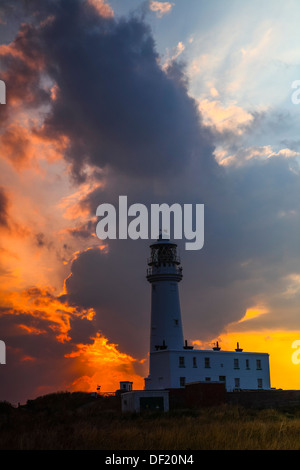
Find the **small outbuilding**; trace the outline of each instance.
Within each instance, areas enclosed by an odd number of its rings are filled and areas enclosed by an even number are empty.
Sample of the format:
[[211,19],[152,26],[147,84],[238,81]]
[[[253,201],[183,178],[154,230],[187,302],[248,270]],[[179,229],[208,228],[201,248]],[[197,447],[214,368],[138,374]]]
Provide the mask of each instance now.
[[121,394],[121,402],[122,412],[134,412],[157,411],[162,411],[164,412],[169,411],[169,392],[166,390],[139,390],[135,391],[127,392]]

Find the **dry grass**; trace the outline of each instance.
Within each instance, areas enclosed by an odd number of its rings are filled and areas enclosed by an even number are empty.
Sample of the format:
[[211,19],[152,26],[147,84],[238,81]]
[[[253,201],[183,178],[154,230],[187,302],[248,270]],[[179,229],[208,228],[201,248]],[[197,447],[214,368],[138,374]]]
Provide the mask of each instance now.
[[276,410],[248,410],[238,407],[225,405],[214,408],[208,408],[195,411],[185,410],[165,414],[121,415],[112,401],[101,399],[93,399],[85,394],[73,394],[61,393],[43,397],[28,403],[27,406],[15,409],[8,404],[0,404],[0,449],[94,449],[117,450],[284,450],[300,450],[300,409],[282,411]]

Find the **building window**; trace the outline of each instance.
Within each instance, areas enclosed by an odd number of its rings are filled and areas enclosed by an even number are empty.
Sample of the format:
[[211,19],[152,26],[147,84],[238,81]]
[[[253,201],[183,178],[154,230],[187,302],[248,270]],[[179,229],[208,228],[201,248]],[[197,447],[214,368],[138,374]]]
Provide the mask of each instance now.
[[258,378],[257,381],[258,389],[262,389],[263,387],[263,383],[262,378]]
[[235,388],[238,389],[240,388],[240,378],[235,378],[234,380],[235,384]]
[[239,369],[239,359],[235,358],[234,361],[234,369]]
[[193,357],[193,367],[196,368],[197,368],[197,362],[196,357]]
[[180,356],[179,359],[179,367],[185,367],[185,360],[183,359],[186,359],[182,356]]
[[257,370],[261,370],[262,369],[261,364],[261,360],[256,360],[256,366]]
[[246,359],[246,369],[250,369],[250,366],[249,359]]
[[184,387],[185,385],[185,377],[180,377],[180,387]]
[[212,381],[211,380],[211,377],[205,377],[205,381],[208,382]]
[[224,382],[225,384],[226,380],[226,376],[219,376],[219,382]]
[[206,357],[204,360],[205,364],[205,368],[210,368],[210,358]]

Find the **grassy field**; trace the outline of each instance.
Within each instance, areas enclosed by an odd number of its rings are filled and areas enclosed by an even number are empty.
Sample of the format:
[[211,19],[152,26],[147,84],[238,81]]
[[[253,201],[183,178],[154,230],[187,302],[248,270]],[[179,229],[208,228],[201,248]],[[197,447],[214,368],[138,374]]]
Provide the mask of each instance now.
[[15,408],[6,402],[0,402],[0,449],[22,449],[26,450],[53,449],[155,450],[300,450],[300,409],[275,410],[271,409],[263,410],[246,409],[228,405],[198,410],[181,410],[163,414],[155,413],[122,415],[112,398],[92,398],[88,394],[63,392],[44,396],[28,402],[25,406]]

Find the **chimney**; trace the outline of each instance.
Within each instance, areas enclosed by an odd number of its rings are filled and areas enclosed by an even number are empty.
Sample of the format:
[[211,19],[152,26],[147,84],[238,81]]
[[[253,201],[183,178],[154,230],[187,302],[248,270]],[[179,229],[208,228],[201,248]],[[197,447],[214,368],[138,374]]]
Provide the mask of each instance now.
[[218,351],[222,348],[219,347],[218,340],[216,343],[216,346],[214,347],[213,348],[214,351]]

